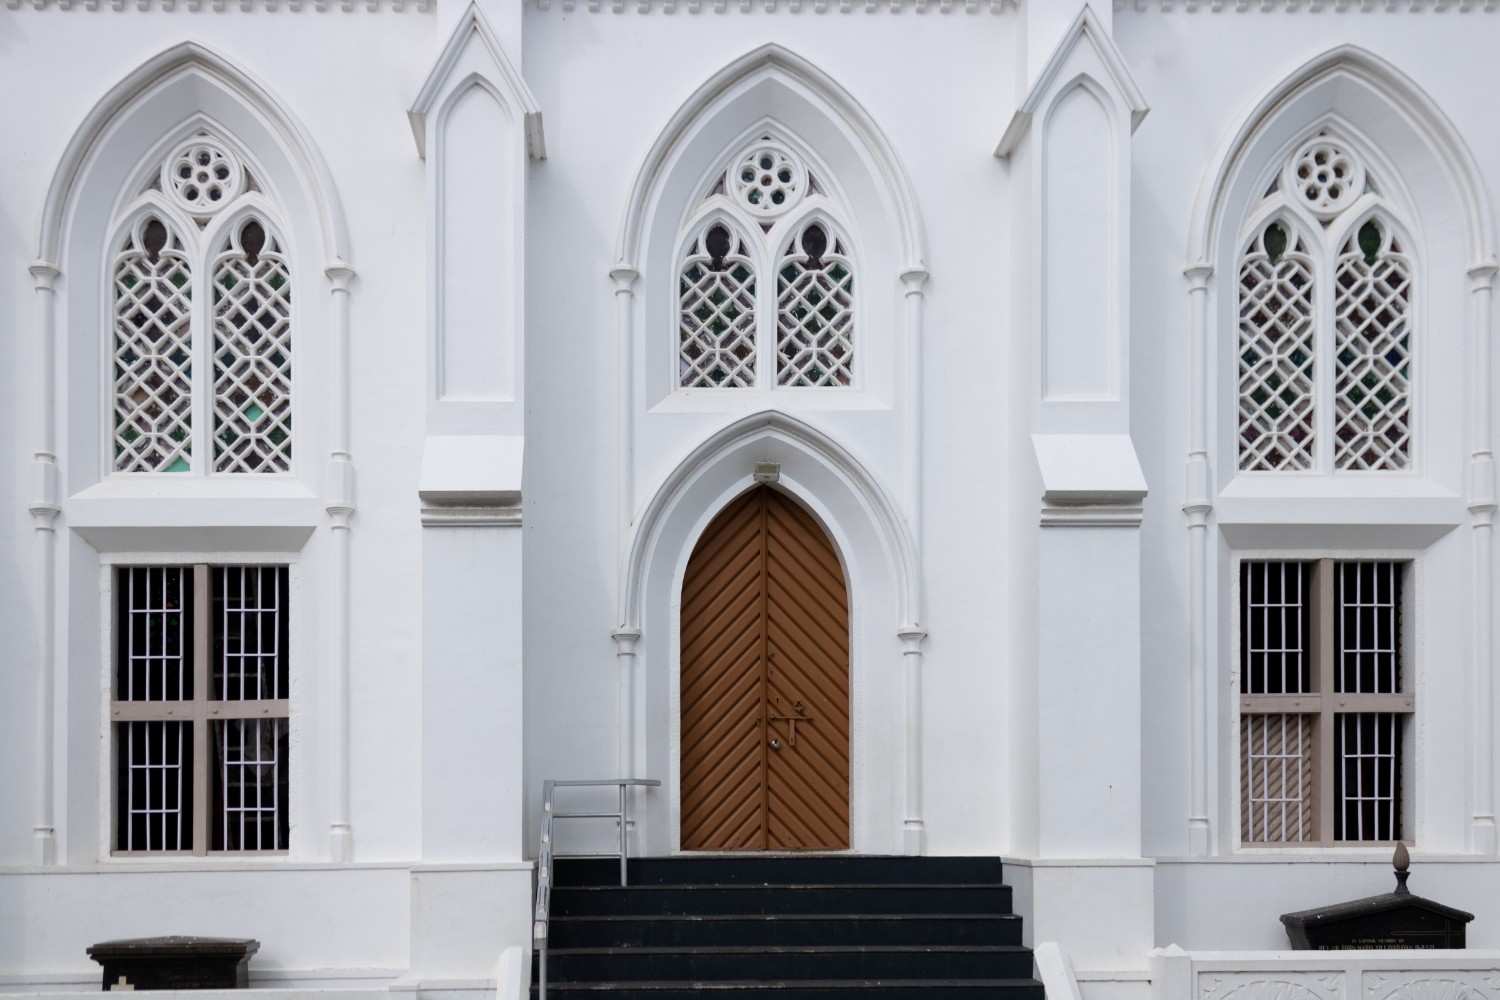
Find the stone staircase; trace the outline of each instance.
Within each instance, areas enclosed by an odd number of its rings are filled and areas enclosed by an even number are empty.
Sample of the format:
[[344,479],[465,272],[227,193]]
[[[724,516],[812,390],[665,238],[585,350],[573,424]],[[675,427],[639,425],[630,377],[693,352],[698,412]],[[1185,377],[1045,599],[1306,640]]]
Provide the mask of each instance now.
[[619,887],[618,860],[558,860],[555,865],[547,992],[553,999],[600,997],[661,1000],[731,994],[738,1000],[825,998],[859,995],[930,1000],[1043,1000],[1042,985],[1034,979],[1031,952],[1021,945],[1021,918],[1011,913],[1011,890],[1003,884],[1000,859],[790,855],[739,855],[630,860],[629,887]]

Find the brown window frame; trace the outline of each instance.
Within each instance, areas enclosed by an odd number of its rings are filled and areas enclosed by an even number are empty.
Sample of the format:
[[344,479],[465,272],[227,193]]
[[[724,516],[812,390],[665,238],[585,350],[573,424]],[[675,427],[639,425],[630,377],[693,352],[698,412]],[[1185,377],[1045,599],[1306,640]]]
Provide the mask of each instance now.
[[[1234,754],[1239,811],[1236,834],[1239,848],[1252,849],[1371,847],[1392,844],[1398,839],[1411,844],[1409,803],[1416,801],[1409,788],[1400,788],[1402,772],[1408,765],[1411,742],[1408,733],[1416,711],[1409,619],[1414,562],[1410,558],[1364,556],[1336,557],[1247,555],[1235,560],[1235,672],[1232,688],[1237,699]],[[1396,622],[1393,647],[1399,690],[1394,693],[1352,693],[1336,691],[1335,674],[1341,655],[1335,618],[1341,609],[1335,583],[1342,568],[1356,563],[1394,566]],[[1310,566],[1305,592],[1297,596],[1308,605],[1305,630],[1295,638],[1308,660],[1309,690],[1286,693],[1247,693],[1250,649],[1248,615],[1247,568],[1259,565]],[[1340,718],[1388,714],[1396,717],[1390,722],[1393,754],[1394,839],[1334,838],[1337,827],[1336,776],[1340,759],[1334,738]],[[1299,839],[1252,839],[1254,824],[1248,742],[1255,737],[1249,720],[1265,716],[1264,727],[1280,716],[1280,752],[1286,753],[1288,738],[1284,720],[1296,717],[1311,727],[1310,835]],[[1291,824],[1283,817],[1279,822],[1284,835]],[[1262,830],[1272,828],[1263,818]]]
[[[250,857],[286,856],[290,842],[265,849],[213,848],[212,823],[231,809],[220,809],[213,796],[212,772],[217,759],[212,741],[215,723],[278,719],[287,730],[287,740],[290,745],[290,694],[277,679],[277,698],[212,698],[215,637],[213,590],[215,570],[278,570],[278,612],[283,622],[289,618],[292,601],[289,566],[285,563],[236,563],[122,563],[111,566],[113,639],[110,652],[110,737],[110,856],[154,858],[179,856]],[[181,794],[190,794],[189,848],[129,847],[131,833],[120,831],[121,799],[128,791],[121,786],[121,764],[129,734],[128,723],[170,722],[188,724],[190,736],[183,751],[183,762],[191,762],[191,786]],[[188,641],[182,646],[191,686],[191,698],[148,698],[134,699],[121,693],[122,660],[129,646],[126,600],[127,575],[139,571],[182,571],[189,578],[180,609],[190,620],[183,629]],[[282,647],[279,655],[290,660],[290,649]],[[290,630],[278,621],[286,640]],[[179,695],[188,678],[179,678]],[[290,668],[284,685],[290,687]],[[289,769],[290,759],[279,763]]]

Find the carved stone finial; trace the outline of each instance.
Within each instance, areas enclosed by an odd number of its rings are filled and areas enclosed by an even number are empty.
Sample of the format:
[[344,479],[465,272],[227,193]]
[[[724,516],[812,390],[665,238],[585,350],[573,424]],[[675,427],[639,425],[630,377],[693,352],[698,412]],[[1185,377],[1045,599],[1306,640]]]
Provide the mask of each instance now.
[[1397,883],[1396,894],[1407,894],[1408,890],[1406,885],[1409,875],[1410,859],[1408,850],[1403,842],[1398,842],[1393,855],[1393,866]]

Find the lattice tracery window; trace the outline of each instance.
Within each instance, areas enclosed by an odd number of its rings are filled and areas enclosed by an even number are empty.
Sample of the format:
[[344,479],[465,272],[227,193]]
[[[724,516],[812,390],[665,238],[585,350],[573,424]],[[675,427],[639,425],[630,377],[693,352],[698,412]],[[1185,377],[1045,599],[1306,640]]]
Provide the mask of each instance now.
[[253,173],[227,143],[204,132],[177,145],[163,158],[126,212],[130,221],[116,242],[112,264],[113,363],[112,368],[112,465],[116,472],[279,473],[291,469],[291,269],[280,238],[254,202],[265,202]]
[[1411,467],[1412,261],[1391,220],[1391,211],[1366,165],[1353,149],[1334,135],[1322,133],[1302,144],[1287,160],[1255,215],[1260,221],[1242,237],[1238,276],[1238,466],[1244,471],[1390,471]]
[[802,228],[791,240],[781,258],[778,274],[777,347],[777,383],[796,386],[837,386],[850,384],[853,353],[853,268],[839,239],[831,239],[825,225],[815,221]]
[[848,238],[824,217],[837,208],[806,161],[786,143],[764,135],[742,150],[716,179],[699,212],[700,221],[685,240],[678,275],[678,385],[683,388],[844,387],[854,384],[854,264]]
[[756,288],[755,265],[744,238],[719,221],[714,223],[695,241],[684,262],[680,279],[680,348],[679,352],[680,384],[686,387],[752,387],[756,376]]
[[137,221],[120,245],[114,261],[114,413],[115,467],[121,471],[187,471],[191,456],[193,358],[191,338],[192,268],[181,238],[163,219],[151,214]]
[[1371,219],[1347,240],[1339,255],[1335,276],[1336,322],[1335,422],[1336,464],[1339,469],[1405,468],[1410,450],[1410,398],[1409,375],[1411,352],[1409,320],[1412,270],[1410,261],[1388,228]]
[[280,245],[259,220],[251,218],[230,236],[229,244],[215,260],[213,281],[214,377],[214,471],[239,472],[288,471],[290,467],[291,414],[290,271]]
[[1286,225],[1275,220],[1254,237],[1240,265],[1239,419],[1242,468],[1309,469],[1312,463],[1315,358],[1313,296],[1314,266],[1301,237],[1290,235]]

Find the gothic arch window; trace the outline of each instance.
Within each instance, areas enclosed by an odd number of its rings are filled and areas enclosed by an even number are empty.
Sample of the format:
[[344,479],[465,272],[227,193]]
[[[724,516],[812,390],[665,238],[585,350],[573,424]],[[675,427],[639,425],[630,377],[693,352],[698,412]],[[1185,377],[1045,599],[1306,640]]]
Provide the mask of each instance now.
[[807,161],[783,141],[764,134],[736,154],[715,178],[682,242],[678,276],[678,384],[680,388],[845,387],[854,385],[855,343],[854,261],[849,237],[837,224],[834,202]]
[[749,387],[755,385],[757,328],[756,317],[756,263],[751,254],[751,243],[731,221],[716,218],[700,228],[700,232],[690,241],[680,273],[679,368],[680,384],[685,387]]
[[292,272],[281,236],[271,220],[267,200],[251,168],[222,139],[203,131],[176,145],[149,173],[130,203],[111,250],[112,358],[112,469],[122,473],[285,473],[292,469]]
[[1398,471],[1412,468],[1412,393],[1414,268],[1408,236],[1383,196],[1380,183],[1357,150],[1326,129],[1303,142],[1286,158],[1241,236],[1238,270],[1238,465],[1241,471],[1303,472]]

